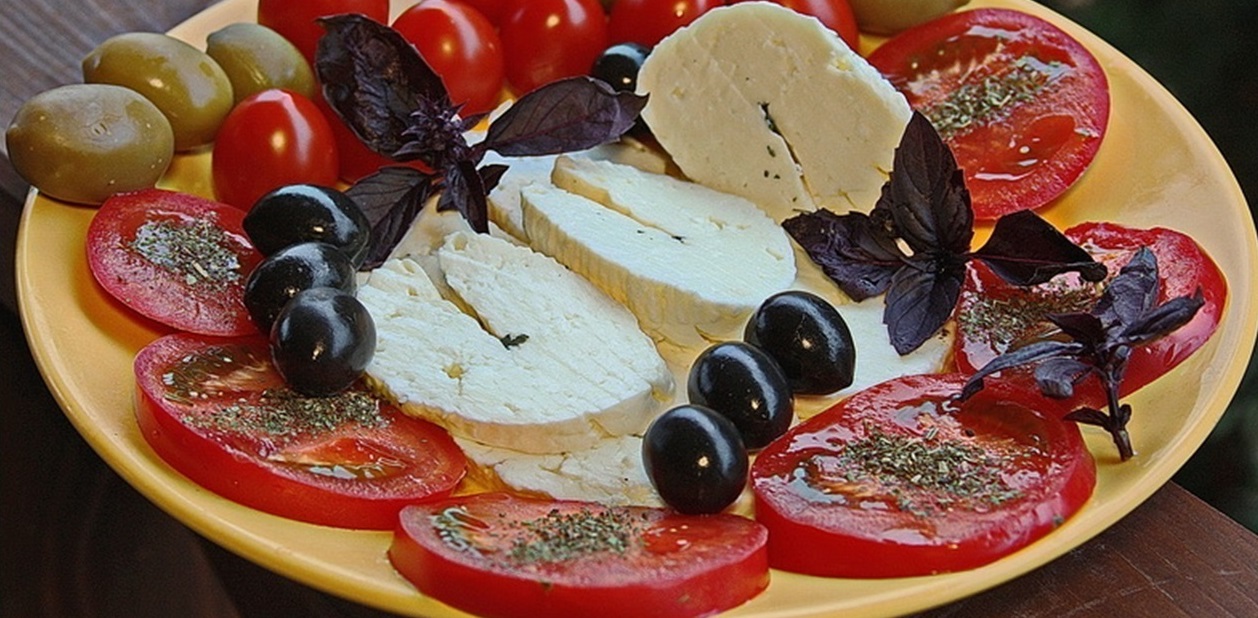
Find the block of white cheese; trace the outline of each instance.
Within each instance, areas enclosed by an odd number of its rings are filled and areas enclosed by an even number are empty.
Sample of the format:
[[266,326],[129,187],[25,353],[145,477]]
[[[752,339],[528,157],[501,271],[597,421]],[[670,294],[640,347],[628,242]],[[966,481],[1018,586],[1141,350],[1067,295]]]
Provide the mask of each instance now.
[[771,3],[751,2],[713,9],[657,44],[639,73],[638,90],[651,96],[642,116],[683,173],[697,182],[751,199],[780,222],[797,211],[825,207],[838,212],[871,208],[891,168],[893,153],[911,113],[905,98],[863,58],[817,20]]
[[557,499],[590,501],[608,505],[663,506],[660,498],[654,490],[646,473],[641,456],[642,437],[634,435],[603,439],[592,448],[580,451],[551,454],[531,454],[484,445],[470,440],[455,438],[471,462],[483,469],[490,471],[502,483],[518,491],[545,495]]
[[436,254],[440,275],[457,298],[445,299],[418,262],[410,259],[392,260],[374,272],[357,294],[377,323],[377,351],[367,370],[369,378],[407,412],[445,426],[452,434],[488,445],[532,453],[557,453],[591,448],[607,437],[641,433],[672,393],[673,377],[649,338],[640,330],[632,313],[550,258],[490,236],[456,232]]
[[697,345],[738,336],[751,312],[767,297],[790,286],[796,274],[793,248],[784,230],[749,201],[666,175],[643,172],[630,166],[581,158],[559,157],[552,173],[553,185],[532,184],[521,189],[524,228],[531,246],[564,264],[625,305],[638,317],[643,329],[656,338],[680,345]]

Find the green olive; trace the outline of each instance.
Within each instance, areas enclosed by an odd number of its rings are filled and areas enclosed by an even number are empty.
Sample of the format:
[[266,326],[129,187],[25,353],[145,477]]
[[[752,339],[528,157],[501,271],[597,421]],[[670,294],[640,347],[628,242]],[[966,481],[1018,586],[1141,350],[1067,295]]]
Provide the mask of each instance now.
[[968,0],[851,0],[851,6],[861,30],[871,33],[889,35],[938,17],[968,3]]
[[43,193],[65,201],[98,204],[115,193],[137,190],[153,186],[172,162],[174,139],[170,123],[155,105],[135,91],[119,86],[99,84],[78,84],[59,87],[34,96],[21,106],[5,134],[11,163],[20,175]]
[[164,34],[134,32],[115,36],[107,40],[90,53],[82,62],[84,80],[89,83],[106,83],[132,88],[153,102],[169,120],[174,133],[176,150],[188,150],[211,143],[221,123],[233,106],[232,87],[227,75],[215,61],[203,52],[179,40]]
[[280,88],[292,91],[312,99],[315,93],[315,79],[309,65],[299,50],[285,38],[270,28],[255,23],[235,23],[210,34],[207,40],[206,53],[219,63],[230,79],[236,103],[255,93],[274,88]]

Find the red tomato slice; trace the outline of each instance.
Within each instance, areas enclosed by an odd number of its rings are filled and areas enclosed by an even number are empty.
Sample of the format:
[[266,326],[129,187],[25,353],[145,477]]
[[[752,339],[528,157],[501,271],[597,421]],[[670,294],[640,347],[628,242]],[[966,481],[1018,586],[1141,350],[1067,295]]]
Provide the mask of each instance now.
[[527,499],[504,494],[482,494],[404,508],[388,555],[395,568],[423,593],[463,610],[486,616],[701,616],[737,606],[765,589],[769,583],[765,528],[748,519],[732,515],[688,516],[646,507],[610,507],[592,503]]
[[992,379],[988,387],[962,405],[952,401],[965,382],[965,375],[904,376],[860,392],[788,432],[760,453],[751,471],[758,520],[770,530],[770,566],[805,574],[863,578],[904,577],[970,569],[992,562],[1044,536],[1079,509],[1090,496],[1095,483],[1095,466],[1075,424],[1059,420],[1058,402],[1047,401],[1026,387]]
[[141,315],[177,329],[209,335],[232,336],[256,333],[243,302],[244,281],[261,258],[242,229],[244,212],[229,205],[166,190],[150,189],[111,196],[93,217],[87,232],[87,254],[90,271],[106,292]]
[[[1206,302],[1189,323],[1163,338],[1134,349],[1119,390],[1122,397],[1145,386],[1190,357],[1217,329],[1226,300],[1227,286],[1218,267],[1192,237],[1166,228],[1135,229],[1112,223],[1083,223],[1067,230],[1065,235],[1107,266],[1112,278],[1141,246],[1147,246],[1158,260],[1160,286],[1158,303],[1180,296],[1192,296],[1199,286]],[[1048,314],[1090,310],[1105,284],[1093,285],[1068,276],[1029,288],[1010,286],[979,261],[972,261],[957,308],[958,334],[953,344],[958,370],[970,375],[1010,348],[1055,334],[1044,316]],[[1074,405],[1105,406],[1106,398],[1098,380],[1088,379],[1076,386]],[[1029,369],[1015,369],[1012,373],[1033,381]]]
[[1097,61],[1077,40],[1042,19],[1015,10],[980,9],[948,15],[902,32],[877,49],[868,59],[908,98],[910,104],[930,118],[954,152],[971,193],[976,219],[991,220],[1014,211],[1043,207],[1071,186],[1093,160],[1106,130],[1110,106],[1107,77]]
[[328,398],[305,398],[290,391],[271,364],[265,338],[217,339],[175,333],[156,341],[139,352],[134,365],[138,387],[136,414],[141,433],[156,453],[176,470],[207,489],[235,502],[280,516],[318,524],[351,528],[390,529],[402,507],[426,499],[447,496],[463,477],[467,461],[444,429],[405,415],[358,389]]

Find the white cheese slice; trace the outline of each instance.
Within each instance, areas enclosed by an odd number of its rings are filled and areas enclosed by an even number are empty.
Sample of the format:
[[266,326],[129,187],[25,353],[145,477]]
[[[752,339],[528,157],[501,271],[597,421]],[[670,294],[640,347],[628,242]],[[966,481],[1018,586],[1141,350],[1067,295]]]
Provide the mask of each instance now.
[[771,3],[751,2],[713,9],[657,44],[639,73],[638,89],[651,97],[642,114],[656,137],[686,175],[697,182],[751,199],[780,222],[797,211],[825,207],[839,212],[871,208],[891,168],[893,153],[911,113],[905,98],[866,61],[817,20]]
[[[530,453],[552,453],[588,449],[607,437],[642,432],[672,391],[673,379],[666,364],[628,311],[550,258],[490,236],[456,232],[435,254],[446,288],[457,295],[456,302],[445,299],[418,262],[410,259],[392,260],[374,272],[357,294],[377,322],[377,351],[367,371],[370,378],[408,413],[439,423],[456,436]],[[524,335],[528,338],[507,346],[503,341]]]
[[641,456],[642,438],[635,435],[600,440],[593,448],[580,451],[551,454],[530,454],[508,449],[488,446],[474,441],[456,438],[457,443],[474,464],[493,473],[499,481],[518,491],[541,494],[557,499],[591,501],[609,505],[662,506],[662,502],[654,490],[646,473]]
[[768,296],[789,286],[795,278],[795,263],[790,241],[783,229],[747,200],[665,175],[643,172],[630,166],[581,158],[559,157],[551,177],[556,186],[533,184],[521,189],[524,228],[532,247],[555,258],[625,305],[638,317],[643,329],[656,338],[680,345],[700,345],[710,341],[737,337],[751,312]]

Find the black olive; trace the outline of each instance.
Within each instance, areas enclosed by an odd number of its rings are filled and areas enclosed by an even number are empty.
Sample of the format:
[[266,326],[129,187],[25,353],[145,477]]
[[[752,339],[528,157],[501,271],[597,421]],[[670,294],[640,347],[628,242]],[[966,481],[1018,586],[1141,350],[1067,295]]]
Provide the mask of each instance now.
[[370,224],[360,208],[345,194],[335,189],[310,184],[297,184],[282,187],[265,195],[256,202],[243,221],[245,231],[257,249],[264,255],[269,255],[284,247],[302,242],[315,241],[328,243],[344,251],[357,269],[366,257],[370,235]]
[[288,246],[272,254],[259,263],[250,274],[245,285],[244,302],[253,320],[263,332],[269,332],[275,318],[286,304],[300,291],[317,287],[331,287],[352,294],[355,289],[354,266],[344,252],[328,244],[320,242],[307,242]]
[[[592,76],[609,84],[615,91],[630,92],[636,91],[638,75],[642,66],[650,52],[649,48],[637,43],[626,42],[615,44],[604,50],[596,60],[591,70]],[[640,137],[650,136],[649,129],[640,117],[631,129],[630,134]]]
[[687,389],[690,403],[709,407],[731,420],[738,429],[747,449],[759,449],[787,431],[793,417],[793,401],[790,387],[785,376],[775,360],[758,348],[742,342],[725,342],[709,347],[696,359],[690,370]]
[[352,295],[333,288],[314,288],[297,293],[278,315],[270,332],[271,355],[276,367],[291,388],[301,394],[314,397],[334,395],[348,387],[361,377],[374,354],[376,343],[376,329],[368,310]]
[[825,300],[811,293],[800,291],[788,291],[776,294],[765,301],[752,316],[745,328],[744,340],[764,350],[777,361],[794,392],[800,394],[828,394],[850,386],[854,378],[855,362],[855,346],[846,323],[836,309]]
[[746,484],[749,464],[746,450],[733,423],[720,414],[706,407],[694,405],[682,405],[669,410],[655,420],[645,433],[642,454],[645,468],[657,492],[666,504],[680,512],[690,514],[718,513],[738,499]]

